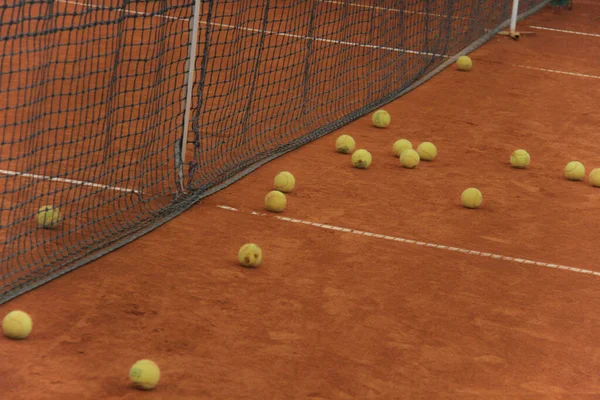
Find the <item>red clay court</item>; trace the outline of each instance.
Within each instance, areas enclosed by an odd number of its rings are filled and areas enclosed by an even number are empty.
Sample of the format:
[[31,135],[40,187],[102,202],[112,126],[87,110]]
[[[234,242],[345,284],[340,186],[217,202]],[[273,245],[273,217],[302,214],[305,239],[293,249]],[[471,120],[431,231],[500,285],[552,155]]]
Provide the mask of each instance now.
[[[469,72],[458,71],[453,63],[410,92],[382,106],[393,119],[386,130],[372,127],[370,113],[261,166],[238,181],[218,191],[146,235],[94,261],[0,305],[0,316],[16,309],[27,311],[33,319],[33,331],[25,341],[0,340],[0,399],[600,399],[600,265],[596,252],[600,238],[600,188],[564,179],[563,168],[568,161],[581,160],[588,172],[600,166],[600,57],[600,1],[575,1],[571,11],[547,7],[519,22],[519,31],[534,32],[515,41],[498,34],[469,54],[474,64]],[[132,166],[121,185],[110,179],[95,182],[153,193],[147,203],[132,205],[131,192],[109,191],[119,198],[108,198],[106,188],[57,181],[68,190],[100,190],[82,197],[91,216],[95,195],[125,213],[101,218],[108,230],[121,218],[156,214],[156,204],[164,204],[178,190],[174,171],[164,181],[147,179],[143,162]],[[429,140],[438,147],[437,159],[406,170],[391,153],[393,142],[402,137],[416,144]],[[277,214],[264,211],[264,198],[279,171],[291,171],[297,180],[284,212]],[[142,392],[131,387],[127,372],[135,360],[152,358],[161,368],[161,380],[153,391]],[[367,170],[352,168],[349,155],[336,154],[334,142],[340,134],[349,134],[374,157]],[[262,139],[252,133],[273,130],[279,139],[293,125],[287,120],[281,125],[249,124],[242,138],[223,139],[236,155]],[[188,144],[188,157],[218,177],[227,162],[206,161],[223,149],[206,142]],[[304,116],[311,131],[320,101],[327,105],[344,91],[335,82],[335,64],[325,59],[334,89],[312,86],[325,94]],[[255,270],[239,267],[237,249],[249,241],[261,245],[265,260]],[[171,170],[158,151],[172,143],[168,139],[154,150],[128,156],[113,150],[115,166],[119,157],[138,157],[154,167],[153,174]],[[460,206],[460,194],[466,187],[477,187],[483,194],[483,205],[474,211]],[[532,163],[525,169],[510,168],[509,155],[517,148],[528,149]],[[284,90],[270,98],[275,106],[262,108],[253,116],[285,111]],[[249,29],[285,30],[299,36],[320,34],[277,24],[264,28],[257,19]],[[179,97],[169,94],[161,111],[182,117]],[[204,109],[212,118],[227,100],[216,95]],[[349,47],[347,56],[359,59],[378,49]],[[297,71],[281,69],[281,85],[292,85],[284,76],[303,78],[301,68]],[[2,149],[3,168],[16,168],[26,159],[11,162]],[[186,168],[190,189],[204,184]],[[129,149],[132,138],[121,137],[112,145]],[[373,95],[372,88],[355,94],[354,103]],[[126,96],[144,99],[143,84]],[[49,181],[20,176],[33,185],[50,185]],[[370,35],[365,31],[347,42],[362,42]],[[75,227],[86,216],[84,211],[68,223]],[[339,37],[316,45],[341,46]],[[269,77],[248,75],[244,84]],[[71,240],[87,231],[75,230],[66,235]],[[232,122],[223,116],[218,129]],[[103,157],[93,151],[80,157]],[[411,58],[406,66],[421,68]],[[231,68],[241,68],[232,56]],[[201,130],[207,138],[217,134]]]

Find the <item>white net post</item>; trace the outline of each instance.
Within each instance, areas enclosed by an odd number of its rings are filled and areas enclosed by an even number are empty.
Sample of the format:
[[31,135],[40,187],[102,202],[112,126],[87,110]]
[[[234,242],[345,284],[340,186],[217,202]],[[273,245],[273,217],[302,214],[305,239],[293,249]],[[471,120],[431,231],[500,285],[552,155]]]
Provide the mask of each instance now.
[[187,75],[184,116],[183,131],[181,142],[181,161],[179,174],[180,178],[181,190],[185,193],[184,170],[186,159],[186,153],[189,130],[194,81],[195,77],[195,64],[197,52],[197,46],[199,37],[200,7],[202,0],[196,0],[194,6],[193,18],[190,22],[192,26],[192,30],[190,36],[189,51],[188,49],[189,57],[186,66]]
[[519,6],[519,0],[513,0],[512,12],[511,16],[510,25],[510,34],[513,35],[516,33],[516,27],[518,14]]

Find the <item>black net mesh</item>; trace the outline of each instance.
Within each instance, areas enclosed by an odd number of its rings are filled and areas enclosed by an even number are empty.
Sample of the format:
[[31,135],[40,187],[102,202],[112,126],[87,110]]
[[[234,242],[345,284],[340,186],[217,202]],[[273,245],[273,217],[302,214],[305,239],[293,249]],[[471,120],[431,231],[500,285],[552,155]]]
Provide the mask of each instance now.
[[[121,246],[176,215],[202,197],[221,188],[265,162],[337,128],[408,91],[454,60],[458,53],[481,44],[508,22],[513,0],[299,1],[201,1],[197,38],[192,35],[195,0],[0,0],[0,190],[0,303]],[[38,226],[38,210],[47,204],[60,209],[60,222],[50,229]],[[545,4],[547,0],[521,0],[520,13],[532,12]],[[186,96],[190,76],[193,80],[191,97]],[[192,47],[197,52],[193,63],[189,63]],[[185,125],[186,107],[189,111],[190,123]]]

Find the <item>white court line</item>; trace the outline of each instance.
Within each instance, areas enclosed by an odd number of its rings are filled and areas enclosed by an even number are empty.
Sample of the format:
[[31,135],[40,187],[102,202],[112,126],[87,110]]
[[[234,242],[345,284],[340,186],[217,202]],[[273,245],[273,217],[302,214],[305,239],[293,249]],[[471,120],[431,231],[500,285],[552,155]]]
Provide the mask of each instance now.
[[217,205],[217,208],[230,211],[244,213],[257,216],[270,217],[282,221],[307,225],[324,229],[338,231],[358,235],[420,246],[421,246],[476,256],[513,262],[528,265],[532,265],[590,275],[600,276],[600,272],[577,268],[561,265],[501,255],[462,248],[443,245],[385,235],[332,225],[322,224],[304,220],[257,212],[253,211],[245,212],[236,208],[224,205]]
[[[107,10],[111,9],[115,11],[120,11],[125,13],[146,16],[148,16],[152,14],[131,10],[121,9],[117,9],[105,6],[95,4],[69,0],[56,0],[59,2],[75,5],[82,6],[99,9],[103,9]],[[184,21],[188,21],[188,18],[180,18],[171,16],[155,14],[153,17],[172,20]]]
[[[243,31],[295,38],[303,40],[311,40],[321,42],[382,50],[402,53],[406,53],[438,57],[449,58],[449,55],[417,51],[384,46],[380,46],[360,43],[306,36],[282,32],[273,31],[216,23],[210,23],[210,25],[231,29],[243,30]],[[576,73],[542,68],[511,64],[506,64],[515,67],[572,76],[596,79],[600,79],[600,76]],[[77,1],[67,0],[57,0],[64,3],[97,8],[107,9],[107,7]],[[121,9],[119,10],[123,12],[139,15],[151,15],[143,12]],[[184,22],[189,20],[169,16],[157,15],[152,17],[180,20]],[[321,0],[319,1],[346,4],[335,0]],[[208,23],[200,20],[200,24],[207,25]]]
[[[449,15],[443,14],[428,13],[424,12],[406,10],[404,9],[388,8],[384,7],[367,5],[358,3],[345,2],[333,0],[317,0],[323,3],[327,3],[340,5],[344,5],[352,7],[384,11],[409,14],[431,16],[445,18],[449,17]],[[469,19],[471,18],[465,17],[451,16],[451,19]]]
[[[263,33],[273,35],[296,38],[306,40],[336,44],[381,50],[396,52],[431,56],[448,58],[448,55],[404,49],[392,47],[364,44],[360,43],[314,37],[300,35],[266,30],[251,28],[234,26],[232,25],[211,23],[211,25],[216,25],[222,27],[247,31],[258,33]],[[203,25],[207,22],[201,21]]]
[[[256,33],[293,38],[304,40],[310,40],[320,42],[373,49],[405,53],[448,58],[449,55],[418,51],[385,46],[380,46],[362,43],[313,37],[282,32],[259,29],[212,22],[210,24],[205,21],[200,21],[200,24],[239,30]],[[148,16],[151,15],[154,17],[184,21],[190,20],[168,16],[158,15],[154,15],[137,11],[122,9],[114,9],[122,12],[131,14]],[[69,0],[57,0],[64,3],[102,9],[109,9],[109,7]]]
[[65,178],[53,177],[49,176],[18,172],[16,171],[0,170],[0,173],[5,175],[12,176],[18,176],[35,179],[43,180],[54,181],[78,185],[85,186],[93,187],[102,188],[115,191],[126,192],[138,194],[142,192],[132,189],[119,187],[99,184],[85,181],[74,180]]
[[547,27],[537,26],[530,25],[529,28],[540,30],[552,31],[555,32],[566,33],[576,35],[595,37],[600,37],[600,34],[590,33],[575,31],[552,28]]
[[521,65],[513,64],[506,64],[515,67],[521,68],[546,72],[565,75],[572,76],[587,78],[596,79],[600,79],[600,76],[592,75],[577,73],[562,71],[543,68],[533,67]]

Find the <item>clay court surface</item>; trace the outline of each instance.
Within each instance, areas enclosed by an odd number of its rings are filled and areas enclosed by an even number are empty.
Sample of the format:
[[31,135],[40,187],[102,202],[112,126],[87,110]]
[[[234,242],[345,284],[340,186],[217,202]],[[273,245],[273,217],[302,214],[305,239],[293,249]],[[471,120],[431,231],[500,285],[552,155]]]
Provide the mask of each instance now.
[[[518,24],[521,30],[537,32],[517,42],[497,36],[471,54],[475,68],[463,74],[452,66],[412,92],[385,106],[393,120],[385,131],[371,126],[369,115],[264,166],[238,182],[208,198],[165,225],[125,247],[0,306],[0,316],[13,309],[27,310],[35,321],[32,335],[25,341],[0,340],[0,399],[348,399],[600,399],[600,264],[598,260],[600,191],[584,182],[568,182],[561,176],[565,163],[581,160],[589,171],[600,166],[599,126],[600,64],[600,4],[576,2],[573,12],[554,13],[549,8]],[[403,169],[391,154],[391,145],[398,138],[436,143],[439,157],[412,170]],[[263,215],[263,197],[271,188],[273,176],[284,169],[295,174],[297,184],[284,213]],[[142,393],[129,386],[128,367],[142,357],[158,362],[163,376],[155,391]],[[374,162],[368,170],[352,169],[349,156],[334,153],[334,139],[345,132],[373,154]],[[264,262],[258,269],[244,269],[237,264],[236,251],[245,242],[255,242],[263,248]],[[460,206],[460,192],[469,186],[479,187],[485,199],[481,210],[468,210]],[[507,158],[515,148],[527,148],[533,160],[526,170],[511,169]]]

